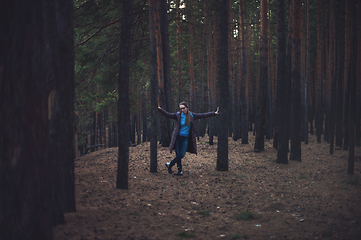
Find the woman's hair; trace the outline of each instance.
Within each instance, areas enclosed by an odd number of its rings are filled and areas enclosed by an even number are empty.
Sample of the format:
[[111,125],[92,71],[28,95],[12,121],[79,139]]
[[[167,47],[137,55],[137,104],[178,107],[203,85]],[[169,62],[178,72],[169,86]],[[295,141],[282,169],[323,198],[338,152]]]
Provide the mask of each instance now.
[[188,127],[189,126],[191,122],[191,118],[188,105],[186,102],[182,102],[178,104],[180,105],[184,105],[187,109],[188,107],[186,115],[186,119],[185,123]]

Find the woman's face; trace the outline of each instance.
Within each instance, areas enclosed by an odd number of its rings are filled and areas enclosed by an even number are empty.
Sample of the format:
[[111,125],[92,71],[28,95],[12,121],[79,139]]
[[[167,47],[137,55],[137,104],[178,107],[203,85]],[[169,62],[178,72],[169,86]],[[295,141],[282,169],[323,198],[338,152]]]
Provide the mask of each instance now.
[[182,113],[186,114],[188,110],[188,108],[184,105],[179,105],[179,108],[181,112]]

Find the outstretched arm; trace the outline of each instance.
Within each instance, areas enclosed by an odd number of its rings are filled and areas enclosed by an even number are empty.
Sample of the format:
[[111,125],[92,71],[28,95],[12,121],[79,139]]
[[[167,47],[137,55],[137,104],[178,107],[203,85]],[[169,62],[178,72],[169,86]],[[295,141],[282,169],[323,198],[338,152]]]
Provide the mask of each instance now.
[[171,118],[176,120],[177,118],[176,114],[174,113],[170,113],[166,111],[163,109],[158,105],[158,111],[168,118]]
[[194,119],[198,119],[205,118],[221,114],[219,112],[219,106],[215,112],[199,113],[192,113],[194,117]]

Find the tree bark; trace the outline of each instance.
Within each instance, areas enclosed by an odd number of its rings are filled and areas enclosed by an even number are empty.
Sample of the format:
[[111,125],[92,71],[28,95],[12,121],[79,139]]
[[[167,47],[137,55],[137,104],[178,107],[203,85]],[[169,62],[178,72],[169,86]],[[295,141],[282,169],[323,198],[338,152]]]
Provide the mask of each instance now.
[[[170,66],[171,56],[170,58],[169,42],[168,19],[167,13],[168,9],[167,4],[167,0],[159,0],[159,13],[160,31],[162,47],[163,70],[164,92],[165,106],[168,110],[172,109],[171,88]],[[170,143],[171,139],[172,127],[171,119],[165,118],[165,125],[161,128],[165,130],[163,132],[162,143],[162,147],[168,147]]]
[[122,8],[122,23],[121,27],[120,56],[119,58],[120,66],[118,84],[119,97],[118,102],[118,137],[119,141],[118,154],[117,180],[116,184],[116,188],[121,189],[128,189],[129,153],[130,129],[130,117],[129,94],[129,76],[130,54],[131,31],[132,25],[132,1],[123,1]]
[[349,65],[351,64],[350,59],[350,55],[351,51],[354,51],[354,49],[351,50],[350,45],[350,39],[351,33],[350,24],[351,26],[350,20],[351,22],[350,15],[350,2],[351,1],[347,0],[345,2],[345,26],[344,24],[345,32],[345,46],[344,44],[345,51],[344,72],[344,96],[343,119],[343,130],[344,136],[343,141],[343,150],[348,150],[349,146],[349,138],[350,140],[349,133],[350,123],[349,115],[350,97],[349,99],[350,90],[348,82],[349,78]]
[[265,150],[264,149],[265,122],[266,106],[266,102],[268,83],[268,42],[267,25],[268,27],[267,20],[267,14],[268,4],[267,0],[261,0],[261,36],[260,59],[260,70],[259,81],[258,100],[258,104],[257,109],[258,107],[256,130],[256,137],[254,150],[257,152]]
[[294,0],[293,15],[293,22],[294,20],[293,29],[292,62],[292,82],[293,80],[292,89],[292,104],[293,110],[291,111],[292,115],[291,127],[291,143],[290,160],[301,161],[301,138],[302,122],[301,85],[301,46],[302,12],[302,0]]
[[277,107],[277,119],[278,121],[277,126],[278,140],[277,159],[277,163],[281,163],[288,164],[288,151],[287,116],[287,104],[288,100],[287,87],[286,69],[284,67],[286,64],[286,44],[285,21],[285,0],[277,0],[277,44],[278,48],[277,61],[277,93],[276,97]]
[[[213,50],[213,43],[212,45],[213,37],[212,33],[213,29],[215,31],[213,28],[213,24],[212,24],[214,20],[210,17],[212,14],[210,9],[208,5],[208,0],[204,0],[205,6],[205,10],[206,16],[205,14],[206,22],[206,41],[207,63],[207,67],[208,89],[208,101],[209,111],[210,111],[215,108],[216,88],[214,83],[215,81],[215,74],[214,69],[215,58]],[[208,128],[209,144],[213,146],[214,126],[216,124],[212,124],[216,121],[215,120],[211,118],[209,119],[208,120]]]
[[346,0],[349,1],[350,26],[350,63],[348,67],[349,74],[348,75],[348,83],[350,91],[349,94],[349,149],[348,170],[348,174],[354,174],[355,138],[355,123],[356,101],[356,93],[357,61],[357,51],[356,51],[358,43],[357,42],[357,21],[356,4],[356,0]]
[[[65,0],[67,1],[57,1],[56,5],[48,3],[46,8],[51,10],[48,17],[49,32],[58,31],[53,36],[57,39],[49,39],[49,45],[56,44],[57,52],[48,62],[56,61],[56,72],[52,72],[56,78],[49,90],[54,92],[54,111],[49,123],[50,145],[49,157],[54,160],[53,204],[60,203],[61,210],[56,212],[53,217],[54,225],[65,223],[61,212],[76,212],[75,197],[75,175],[74,170],[75,148],[74,110],[74,99],[75,95],[74,72],[74,44],[73,39],[74,35],[73,28],[73,1]],[[57,16],[55,25],[51,24],[52,14]]]
[[45,45],[47,36],[45,34],[46,24],[44,2],[40,0],[28,1],[16,1],[0,1],[0,53],[0,80],[1,84],[0,105],[1,112],[0,117],[0,187],[1,191],[0,202],[0,239],[53,239],[52,227],[52,205],[51,201],[52,163],[48,156],[49,131],[49,119],[54,106],[48,100],[49,96],[48,83],[54,81],[55,77],[46,74],[51,71],[52,64],[46,61],[48,52]]
[[[358,14],[358,44],[357,48],[358,52],[357,59],[357,81],[356,86],[357,84],[356,101],[356,106],[355,127],[355,145],[360,146],[361,144],[361,14]],[[358,7],[358,11],[360,11],[361,10],[361,6],[359,5]]]
[[[219,122],[226,123],[229,119],[229,107],[230,103],[229,98],[229,82],[228,59],[228,8],[229,0],[220,0],[219,3],[219,27],[218,54],[218,77],[219,101],[221,112]],[[227,124],[220,124],[219,129],[218,137],[217,156],[217,171],[228,171],[228,128]]]
[[336,48],[337,54],[336,79],[337,83],[336,102],[337,100],[336,107],[336,136],[335,143],[336,147],[341,148],[343,143],[342,144],[343,138],[343,105],[344,99],[343,95],[344,69],[344,64],[345,52],[344,48],[345,40],[345,22],[344,17],[345,5],[343,1],[336,1],[336,11],[338,21],[336,22],[337,26],[337,32],[336,30],[337,38],[337,44]]
[[337,42],[336,37],[336,24],[337,20],[335,12],[336,11],[335,4],[335,0],[331,0],[330,11],[330,53],[329,62],[330,74],[331,86],[329,107],[330,111],[330,121],[329,134],[330,150],[330,154],[333,154],[334,146],[334,136],[335,132],[334,130],[335,126],[336,94],[336,75],[335,71],[337,62],[335,61],[339,58],[337,58],[336,43]]
[[192,1],[189,1],[187,7],[188,16],[187,14],[188,22],[188,27],[189,41],[187,45],[188,60],[189,66],[189,79],[190,83],[189,88],[189,96],[190,102],[189,100],[190,107],[191,109],[195,109],[196,104],[195,103],[195,86],[194,65],[194,52],[193,45],[194,41],[193,34],[193,13]]
[[242,128],[241,130],[242,144],[248,144],[248,127],[249,129],[248,122],[249,111],[248,98],[248,82],[247,69],[246,46],[245,24],[245,20],[244,14],[245,16],[244,5],[244,1],[240,0],[240,23],[241,45],[241,52],[240,61],[241,69],[240,67],[241,73],[241,79],[240,77],[241,85],[240,95],[241,111],[241,124]]
[[183,101],[182,86],[182,73],[181,66],[182,68],[181,53],[181,36],[180,17],[181,19],[180,12],[180,0],[176,0],[176,15],[177,33],[177,58],[178,64],[177,62],[178,76],[178,102],[182,102]]
[[323,131],[323,110],[324,112],[323,103],[323,93],[324,81],[323,76],[324,46],[323,48],[324,42],[323,43],[324,37],[324,7],[323,0],[317,0],[317,30],[318,28],[317,35],[317,99],[316,122],[316,128],[317,142],[320,143],[321,141],[321,135]]
[[304,128],[303,135],[305,143],[306,144],[308,144],[308,139],[309,129],[308,125],[310,121],[310,9],[310,0],[307,0],[306,5],[306,28],[305,33],[306,31],[305,56],[305,96],[305,109]]
[[150,134],[150,172],[157,173],[157,136],[158,116],[157,105],[159,104],[158,99],[158,93],[157,70],[157,61],[156,36],[154,12],[154,8],[158,0],[150,0],[149,9],[150,31],[150,68],[151,66],[150,80],[151,90],[150,88],[151,118],[151,127],[149,132]]

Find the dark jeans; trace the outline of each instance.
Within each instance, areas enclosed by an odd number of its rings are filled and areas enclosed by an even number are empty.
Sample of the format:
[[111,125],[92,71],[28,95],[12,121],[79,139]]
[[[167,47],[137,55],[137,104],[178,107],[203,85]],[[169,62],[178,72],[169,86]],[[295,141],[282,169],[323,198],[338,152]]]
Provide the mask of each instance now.
[[185,155],[188,145],[188,137],[186,137],[178,135],[175,143],[175,147],[176,157],[171,161],[170,166],[171,167],[175,165],[177,162],[177,167],[180,172],[182,171],[182,167],[181,160]]

